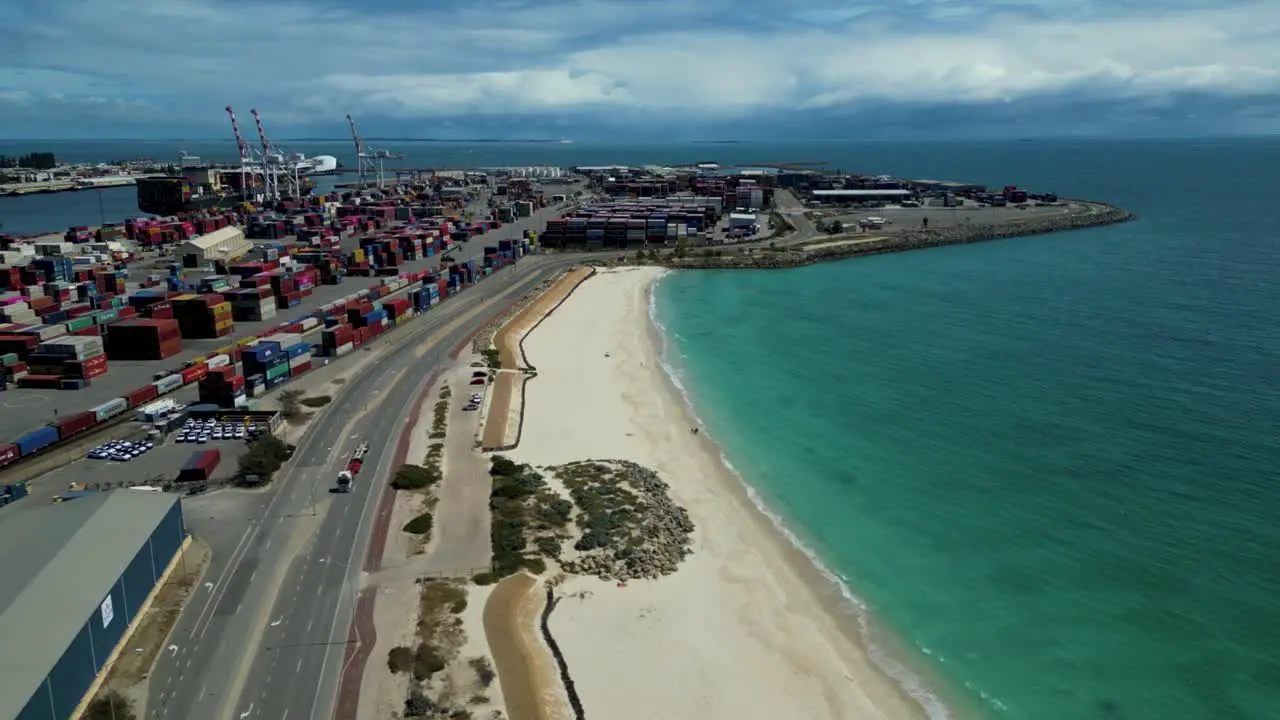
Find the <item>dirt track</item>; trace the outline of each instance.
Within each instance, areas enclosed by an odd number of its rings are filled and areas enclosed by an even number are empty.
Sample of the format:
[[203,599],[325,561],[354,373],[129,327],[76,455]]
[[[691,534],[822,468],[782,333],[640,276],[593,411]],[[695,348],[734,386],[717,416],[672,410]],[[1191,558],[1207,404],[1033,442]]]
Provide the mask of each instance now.
[[485,605],[483,618],[486,637],[494,660],[510,720],[561,720],[570,716],[565,711],[560,687],[555,675],[549,672],[549,659],[536,634],[536,624],[541,611],[541,593],[534,590],[539,586],[537,578],[525,572],[505,578],[497,584]]
[[482,447],[487,448],[497,448],[506,446],[512,404],[520,393],[524,379],[518,371],[524,366],[525,359],[519,345],[522,339],[573,292],[594,271],[588,267],[577,267],[568,272],[504,326],[495,337],[494,343],[499,351],[502,369],[491,390],[491,399],[482,436]]

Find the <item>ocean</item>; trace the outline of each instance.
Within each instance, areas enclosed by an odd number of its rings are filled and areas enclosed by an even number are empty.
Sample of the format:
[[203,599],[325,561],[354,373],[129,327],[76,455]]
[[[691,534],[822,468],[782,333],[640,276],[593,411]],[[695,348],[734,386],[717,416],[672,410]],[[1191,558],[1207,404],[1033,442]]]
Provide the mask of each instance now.
[[[1280,540],[1280,260],[1269,190],[1280,185],[1280,141],[1212,140],[625,145],[379,142],[406,155],[407,167],[811,161],[860,172],[1004,184],[1114,202],[1140,214],[1133,223],[1099,229],[874,257],[785,271],[673,273],[658,286],[655,311],[668,341],[668,362],[706,428],[761,500],[867,610],[869,636],[885,666],[930,705],[940,698],[955,716],[1051,720],[1226,719],[1276,717],[1280,696],[1280,568],[1273,559]],[[134,215],[132,189],[0,201],[0,219],[9,233],[54,230]],[[210,159],[232,160],[233,143],[47,143],[0,144],[0,154],[49,150],[68,160],[175,157],[182,148]],[[349,143],[293,143],[291,149],[351,161]]]

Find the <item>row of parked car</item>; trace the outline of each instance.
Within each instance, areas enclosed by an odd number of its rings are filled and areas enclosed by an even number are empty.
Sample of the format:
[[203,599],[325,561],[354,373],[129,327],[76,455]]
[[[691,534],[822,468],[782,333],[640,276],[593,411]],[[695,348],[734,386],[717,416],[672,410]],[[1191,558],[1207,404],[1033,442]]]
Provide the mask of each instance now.
[[107,460],[119,462],[127,462],[153,449],[156,445],[149,441],[135,442],[124,440],[110,442],[95,448],[88,453],[88,459]]
[[248,426],[209,419],[204,421],[188,419],[176,433],[175,440],[180,443],[194,443],[203,444],[213,440],[241,440],[252,441],[260,435],[260,431],[257,426]]

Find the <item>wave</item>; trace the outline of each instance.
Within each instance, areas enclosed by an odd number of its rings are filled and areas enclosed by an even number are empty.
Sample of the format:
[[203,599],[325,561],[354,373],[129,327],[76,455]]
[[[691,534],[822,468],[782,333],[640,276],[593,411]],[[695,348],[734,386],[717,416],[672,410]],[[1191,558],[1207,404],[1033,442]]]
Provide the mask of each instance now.
[[[687,387],[682,380],[680,371],[672,364],[671,359],[678,351],[669,337],[668,331],[658,318],[657,299],[660,283],[671,273],[664,273],[655,279],[649,295],[649,319],[660,340],[658,360],[668,379],[677,390],[691,416],[716,448],[721,462],[742,485],[753,504],[791,544],[806,556],[823,577],[833,584],[852,608],[863,644],[874,664],[895,682],[922,707],[931,720],[955,720],[943,701],[927,687],[921,677],[893,658],[873,640],[869,619],[870,613],[867,604],[852,591],[843,577],[826,566],[817,553],[800,539],[767,504],[759,493],[732,464],[721,445],[708,430],[703,418],[699,416]],[[925,654],[933,655],[927,648],[922,648]]]

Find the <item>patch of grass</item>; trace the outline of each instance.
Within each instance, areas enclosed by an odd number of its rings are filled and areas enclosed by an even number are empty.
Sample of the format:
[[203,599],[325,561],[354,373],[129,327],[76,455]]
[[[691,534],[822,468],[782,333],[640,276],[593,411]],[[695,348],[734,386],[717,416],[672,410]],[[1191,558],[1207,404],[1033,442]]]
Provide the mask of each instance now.
[[406,532],[417,535],[429,535],[433,527],[433,515],[429,512],[425,512],[412,519],[404,525],[403,530]]
[[413,650],[407,647],[402,646],[398,646],[391,649],[388,653],[388,667],[392,673],[405,673],[410,672],[413,668],[415,655]]

